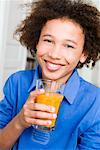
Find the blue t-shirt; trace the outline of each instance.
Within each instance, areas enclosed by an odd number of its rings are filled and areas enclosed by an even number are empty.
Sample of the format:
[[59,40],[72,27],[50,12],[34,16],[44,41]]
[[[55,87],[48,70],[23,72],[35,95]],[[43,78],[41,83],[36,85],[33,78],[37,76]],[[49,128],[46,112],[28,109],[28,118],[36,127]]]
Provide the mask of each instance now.
[[[54,131],[52,131],[46,134],[41,131],[40,135],[42,140],[45,140],[45,137],[49,138],[47,143],[45,144],[39,143],[32,140],[33,127],[28,127],[30,128],[25,129],[15,144],[13,148],[13,150],[46,150],[44,149],[51,150],[64,150],[62,149],[71,150],[92,150],[97,149],[95,150],[100,150],[100,89],[85,81],[80,77],[79,76],[77,70],[75,69],[73,73],[67,82],[65,86],[60,89],[59,92],[64,95],[64,97],[60,107]],[[10,77],[7,81],[4,88],[4,98],[0,103],[0,128],[2,128],[6,126],[13,118],[15,116],[19,113],[26,101],[29,95],[29,93],[35,89],[35,85],[36,79],[40,78],[41,76],[41,72],[39,71],[39,67],[35,68],[37,69],[31,70],[21,71],[14,74],[10,76]]]

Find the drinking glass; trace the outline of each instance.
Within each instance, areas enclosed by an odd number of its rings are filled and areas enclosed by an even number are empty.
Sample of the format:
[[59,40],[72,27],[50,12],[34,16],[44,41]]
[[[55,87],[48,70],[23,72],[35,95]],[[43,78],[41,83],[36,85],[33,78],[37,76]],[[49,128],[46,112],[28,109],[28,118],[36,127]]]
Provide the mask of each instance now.
[[[55,107],[55,113],[58,114],[59,107],[63,98],[63,95],[62,95],[58,93],[57,92],[61,86],[61,84],[60,83],[55,81],[49,80],[38,79],[36,82],[36,89],[44,89],[45,92],[42,94],[38,95],[36,99],[36,103],[44,104],[47,105]],[[50,134],[48,133],[53,130],[54,130],[55,125],[56,121],[56,119],[51,120],[52,122],[52,124],[47,127],[48,126],[37,125],[33,125],[33,132],[32,137],[33,141],[35,141],[43,144],[48,142]]]

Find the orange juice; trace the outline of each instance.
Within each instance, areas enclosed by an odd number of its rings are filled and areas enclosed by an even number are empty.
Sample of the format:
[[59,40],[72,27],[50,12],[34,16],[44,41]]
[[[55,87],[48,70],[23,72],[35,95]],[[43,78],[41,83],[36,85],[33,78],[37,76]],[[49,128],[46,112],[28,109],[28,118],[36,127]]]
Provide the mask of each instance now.
[[[63,96],[61,94],[49,92],[44,92],[46,93],[40,94],[41,95],[37,96],[36,101],[38,103],[49,105],[55,107],[55,112],[57,115],[59,108],[60,104],[63,98]],[[51,121],[53,122],[52,123],[49,127],[51,128],[55,126],[56,119],[55,119]]]

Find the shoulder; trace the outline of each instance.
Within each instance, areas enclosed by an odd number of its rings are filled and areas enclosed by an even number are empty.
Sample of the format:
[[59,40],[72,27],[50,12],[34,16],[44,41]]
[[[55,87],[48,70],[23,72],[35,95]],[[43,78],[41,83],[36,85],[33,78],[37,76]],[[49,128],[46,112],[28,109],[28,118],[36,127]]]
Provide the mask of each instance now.
[[13,79],[18,81],[19,80],[26,79],[30,79],[31,80],[32,79],[34,75],[35,69],[33,70],[22,70],[14,73],[7,79],[10,80],[8,79]]
[[16,72],[12,74],[9,78],[13,79],[14,78],[16,80],[25,79],[29,78],[27,79],[32,79],[32,78],[34,74],[35,70],[23,70]]
[[10,87],[11,90],[11,88],[22,87],[20,86],[27,87],[27,89],[30,85],[34,77],[34,74],[35,70],[22,70],[24,71],[19,71],[12,74],[7,80],[5,84],[5,86],[4,88],[8,87],[6,88]]
[[84,100],[81,102],[85,105],[81,108],[86,111],[87,117],[85,118],[88,118],[89,125],[91,125],[91,126],[96,123],[99,122],[100,124],[100,88],[92,84],[87,81],[86,81],[82,78],[80,78],[80,88],[79,92],[81,96],[81,100]]
[[99,101],[100,98],[100,88],[95,85],[94,85],[91,83],[87,81],[80,77],[80,88],[81,92],[83,92],[86,97],[91,98],[91,100],[96,100],[97,98],[99,103],[100,99]]
[[82,88],[83,86],[83,89],[88,91],[89,92],[99,92],[100,94],[100,88],[95,85],[94,85],[91,83],[85,80],[81,77],[80,78],[80,84]]

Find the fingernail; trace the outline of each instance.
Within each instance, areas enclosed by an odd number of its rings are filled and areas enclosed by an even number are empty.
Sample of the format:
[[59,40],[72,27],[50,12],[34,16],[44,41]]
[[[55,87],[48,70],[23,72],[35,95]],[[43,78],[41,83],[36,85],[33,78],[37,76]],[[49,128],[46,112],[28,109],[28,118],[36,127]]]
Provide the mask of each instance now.
[[49,120],[47,121],[48,125],[51,125],[52,121]]
[[43,92],[44,92],[44,89],[41,89],[38,91]]
[[57,116],[56,114],[53,114],[53,117],[54,119],[58,117]]
[[55,112],[55,108],[54,107],[50,107],[50,111],[53,112]]

